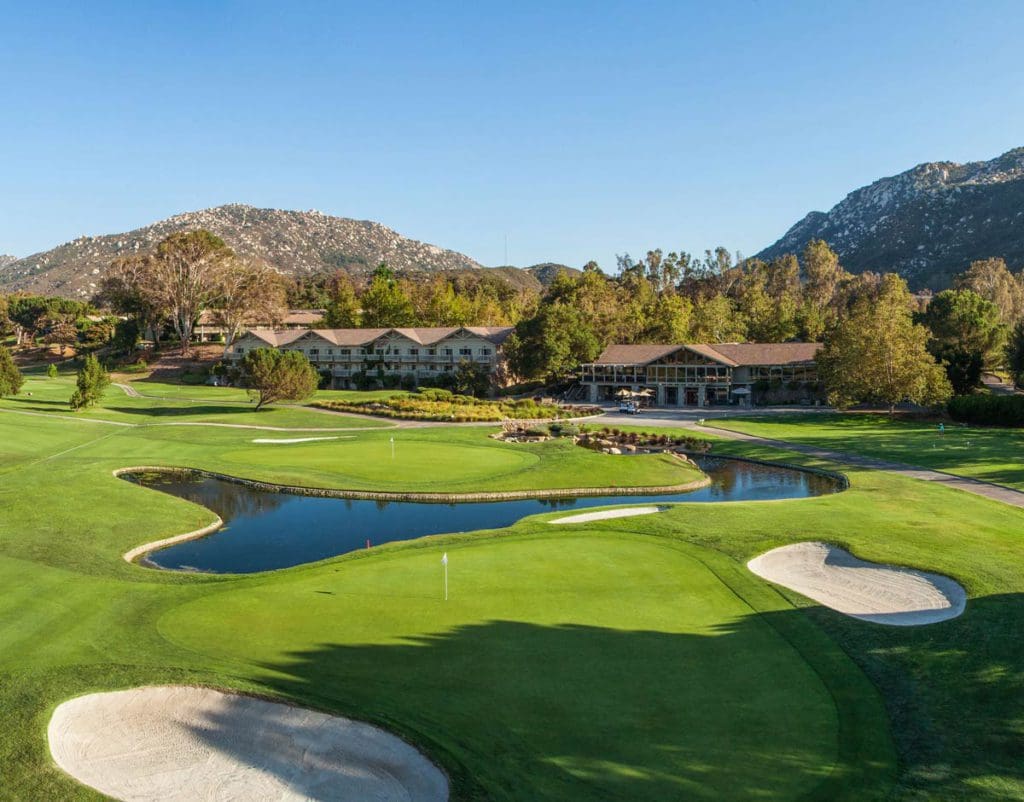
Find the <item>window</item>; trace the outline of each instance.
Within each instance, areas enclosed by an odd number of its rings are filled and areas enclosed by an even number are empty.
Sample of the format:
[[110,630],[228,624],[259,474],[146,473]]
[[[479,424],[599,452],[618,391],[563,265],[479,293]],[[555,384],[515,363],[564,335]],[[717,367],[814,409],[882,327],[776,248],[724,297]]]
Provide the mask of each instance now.
[[340,355],[343,356],[350,356],[351,354],[351,349],[340,349]]
[[490,348],[482,348],[479,353],[483,356],[491,356],[492,352]]
[[410,348],[409,351],[409,355],[414,356],[418,356],[419,352],[419,348]]
[[319,349],[315,348],[311,348],[310,350],[309,348],[309,355],[314,356],[319,354]]
[[361,350],[362,355],[372,355],[373,351],[373,349],[368,347],[362,347]]
[[386,351],[382,348],[377,348],[376,350],[376,354],[379,355],[383,355]]
[[442,351],[442,355],[447,356],[452,356],[453,354],[453,349],[451,348],[443,348]]
[[428,348],[428,355],[431,356],[435,356],[438,349],[434,348],[430,348],[429,350]]
[[459,349],[459,356],[472,356],[472,349],[464,347]]
[[245,351],[244,347],[238,347],[235,349],[238,354],[243,354]]

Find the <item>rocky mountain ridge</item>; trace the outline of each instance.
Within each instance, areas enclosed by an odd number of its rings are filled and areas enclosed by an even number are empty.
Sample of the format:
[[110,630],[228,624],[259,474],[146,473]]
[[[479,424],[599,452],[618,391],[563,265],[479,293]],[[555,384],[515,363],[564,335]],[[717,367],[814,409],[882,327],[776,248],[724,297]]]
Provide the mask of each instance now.
[[822,238],[839,253],[844,267],[856,273],[868,270],[897,272],[907,278],[914,289],[942,289],[948,285],[952,276],[966,269],[970,261],[994,256],[1004,258],[1012,268],[1024,267],[1024,148],[1017,148],[989,161],[965,163],[943,162],[924,163],[895,176],[883,178],[850,193],[827,213],[813,211],[789,229],[783,237],[756,256],[769,259],[788,252],[799,253],[810,239]]
[[204,228],[221,237],[241,256],[262,259],[286,275],[303,275],[343,269],[358,278],[371,273],[382,260],[398,273],[407,274],[480,270],[484,268],[465,254],[404,237],[379,223],[330,216],[314,210],[306,212],[256,208],[238,203],[181,214],[123,234],[82,237],[42,253],[0,264],[0,290],[9,292],[18,290],[83,298],[93,295],[106,269],[114,258],[152,251],[160,240],[176,231]]

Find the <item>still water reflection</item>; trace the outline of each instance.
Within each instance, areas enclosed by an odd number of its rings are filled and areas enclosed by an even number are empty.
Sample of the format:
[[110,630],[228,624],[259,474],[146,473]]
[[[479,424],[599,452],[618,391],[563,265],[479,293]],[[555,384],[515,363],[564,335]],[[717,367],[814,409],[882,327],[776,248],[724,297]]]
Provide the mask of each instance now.
[[225,526],[205,538],[179,543],[152,553],[145,562],[162,568],[220,573],[249,573],[283,568],[320,560],[372,545],[442,533],[462,532],[505,527],[530,514],[620,504],[679,502],[713,502],[794,499],[827,494],[842,489],[837,479],[782,466],[772,466],[714,457],[698,457],[698,464],[712,480],[709,486],[685,493],[644,496],[603,496],[575,498],[453,503],[396,502],[313,497],[261,491],[239,484],[185,472],[169,472],[122,475],[127,480],[183,498],[213,510],[225,521]]

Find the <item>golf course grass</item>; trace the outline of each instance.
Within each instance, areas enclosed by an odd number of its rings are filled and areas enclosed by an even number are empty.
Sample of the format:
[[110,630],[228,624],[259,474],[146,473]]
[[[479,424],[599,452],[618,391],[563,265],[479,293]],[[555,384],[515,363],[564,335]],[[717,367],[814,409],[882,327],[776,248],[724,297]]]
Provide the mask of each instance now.
[[[676,505],[662,514],[552,527],[539,515],[503,530],[396,543],[293,569],[241,577],[162,572],[127,564],[119,556],[130,547],[209,524],[213,513],[176,498],[113,478],[112,469],[133,465],[188,466],[267,481],[326,487],[458,491],[665,484],[696,473],[669,457],[617,457],[590,452],[560,441],[531,445],[498,444],[484,428],[364,429],[354,439],[273,446],[253,444],[254,431],[210,426],[113,426],[89,417],[20,415],[9,398],[0,407],[0,799],[97,799],[52,765],[44,737],[50,714],[61,701],[85,693],[154,684],[193,683],[250,692],[375,723],[412,741],[451,776],[453,799],[732,799],[1024,799],[1024,646],[1017,634],[1024,606],[1023,512],[966,493],[869,470],[846,469],[852,487],[843,493],[792,502]],[[849,619],[754,577],[744,561],[776,546],[810,540],[837,544],[863,559],[943,573],[963,584],[970,597],[962,617],[925,627],[889,628]],[[809,457],[736,443],[716,443],[716,451],[833,468]],[[254,418],[252,411],[224,403],[211,417],[230,424]],[[442,601],[441,552],[449,554],[450,599]]]
[[712,426],[759,436],[918,466],[973,478],[1024,491],[1024,431],[993,427],[974,427],[946,422],[941,433],[937,422],[904,419],[875,414],[794,413],[753,418],[726,418],[713,421]]
[[[102,406],[79,412],[72,412],[68,402],[75,388],[73,375],[62,375],[52,379],[36,376],[27,377],[21,395],[0,399],[0,408],[36,414],[71,415],[81,418],[134,425],[163,425],[189,423],[218,423],[242,426],[296,428],[387,428],[390,423],[354,416],[337,416],[302,407],[274,406],[256,412],[245,391],[234,388],[176,385],[159,385],[160,398],[133,397],[116,385],[109,386],[105,392]],[[132,383],[139,393],[148,393],[150,389],[141,383]]]

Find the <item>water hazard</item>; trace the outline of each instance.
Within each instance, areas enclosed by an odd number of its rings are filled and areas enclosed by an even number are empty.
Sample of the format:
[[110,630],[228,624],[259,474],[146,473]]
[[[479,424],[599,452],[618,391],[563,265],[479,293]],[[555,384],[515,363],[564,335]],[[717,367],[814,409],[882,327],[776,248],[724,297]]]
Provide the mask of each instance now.
[[250,573],[294,566],[393,541],[409,540],[429,535],[505,527],[531,514],[622,504],[681,502],[717,502],[795,499],[826,494],[842,489],[838,479],[783,466],[766,465],[716,457],[699,457],[697,463],[711,479],[711,485],[687,493],[640,496],[609,495],[577,498],[451,503],[393,502],[316,497],[270,492],[189,472],[152,472],[122,475],[125,479],[197,503],[218,513],[226,525],[208,537],[176,544],[151,553],[143,562],[161,568],[219,573]]

